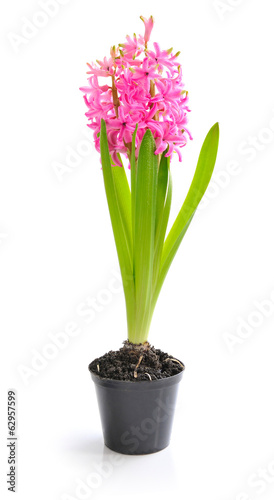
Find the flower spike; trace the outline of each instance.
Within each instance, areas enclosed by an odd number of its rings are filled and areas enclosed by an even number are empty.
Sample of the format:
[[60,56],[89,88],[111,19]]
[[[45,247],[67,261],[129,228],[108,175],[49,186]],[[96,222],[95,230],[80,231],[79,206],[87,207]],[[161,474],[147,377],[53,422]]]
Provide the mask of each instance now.
[[[112,46],[110,50],[110,56],[99,59],[94,63],[88,64],[88,85],[81,88],[84,93],[84,99],[88,109],[86,115],[89,120],[89,127],[93,130],[96,149],[100,152],[99,135],[102,117],[105,120],[109,149],[113,162],[117,164],[117,154],[124,154],[129,158],[129,147],[136,124],[139,124],[135,139],[136,157],[137,157],[141,142],[147,130],[151,129],[156,145],[156,154],[160,154],[167,149],[170,156],[177,152],[180,161],[182,161],[182,156],[178,149],[185,146],[187,142],[191,137],[186,127],[189,110],[182,77],[181,67],[177,58],[180,52],[172,53],[173,49],[161,50],[159,43],[153,42],[152,47],[148,47],[154,20],[152,16],[148,19],[140,16],[145,25],[145,36],[135,34],[131,37],[127,35],[125,41]],[[106,79],[106,85],[98,85],[98,77]]]

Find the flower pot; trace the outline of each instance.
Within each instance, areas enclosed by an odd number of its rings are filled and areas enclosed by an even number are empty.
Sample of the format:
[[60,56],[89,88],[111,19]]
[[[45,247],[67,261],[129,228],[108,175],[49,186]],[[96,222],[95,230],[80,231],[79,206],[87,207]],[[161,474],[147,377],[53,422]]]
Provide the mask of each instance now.
[[105,445],[112,450],[123,454],[136,455],[155,453],[169,446],[179,383],[182,378],[183,371],[175,375],[165,378],[149,381],[129,381],[105,379],[91,372],[91,377],[95,384],[102,426]]

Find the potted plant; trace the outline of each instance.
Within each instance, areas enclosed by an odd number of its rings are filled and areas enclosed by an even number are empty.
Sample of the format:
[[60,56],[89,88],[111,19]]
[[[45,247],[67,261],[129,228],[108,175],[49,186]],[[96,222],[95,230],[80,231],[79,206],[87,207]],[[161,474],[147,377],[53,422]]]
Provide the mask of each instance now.
[[[89,64],[88,86],[81,88],[88,110],[86,114],[90,122],[88,126],[92,129],[96,148],[101,155],[103,178],[120,267],[126,304],[128,337],[119,351],[112,351],[90,362],[89,369],[96,388],[105,443],[111,450],[128,454],[143,454],[156,452],[166,447],[169,443],[178,385],[182,377],[184,366],[178,359],[151,346],[148,342],[149,327],[157,300],[169,268],[210,180],[216,160],[219,136],[218,122],[209,131],[202,146],[194,176],[186,198],[167,236],[166,235],[171,203],[172,189],[170,167],[170,159],[175,152],[182,162],[181,148],[192,138],[187,126],[188,95],[183,86],[181,66],[178,60],[179,53],[173,54],[173,50],[161,50],[158,43],[154,43],[152,48],[148,46],[154,22],[152,16],[148,20],[142,17],[145,27],[145,36],[126,37],[125,43],[111,47],[109,58]],[[125,157],[130,169],[130,183],[127,177],[121,154]]]

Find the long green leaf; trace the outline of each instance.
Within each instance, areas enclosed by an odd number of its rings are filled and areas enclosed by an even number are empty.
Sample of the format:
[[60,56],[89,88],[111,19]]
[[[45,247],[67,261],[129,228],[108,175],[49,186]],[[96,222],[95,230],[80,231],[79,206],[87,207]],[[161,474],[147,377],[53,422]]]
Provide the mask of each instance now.
[[117,198],[117,200],[124,228],[125,234],[130,252],[132,256],[132,237],[131,214],[131,195],[127,178],[124,167],[117,166],[113,166],[112,169],[113,177]]
[[138,124],[137,124],[134,132],[132,137],[131,150],[131,158],[130,162],[131,172],[131,212],[132,222],[131,220],[132,227],[132,231],[133,249],[132,253],[133,267],[133,276],[135,281],[135,212],[136,206],[135,208],[136,202],[136,170],[135,147],[136,137],[138,126]]
[[[128,242],[119,204],[119,201],[121,193],[117,195],[114,179],[111,163],[108,145],[106,127],[105,121],[102,118],[101,122],[100,145],[102,165],[105,189],[109,210],[117,251],[122,278],[126,302],[127,312],[129,331],[130,331],[134,328],[135,306],[135,296],[132,269],[132,258],[130,248]],[[116,183],[118,187],[118,192],[121,188],[121,183],[118,182],[119,175],[116,170]]]
[[172,261],[176,253],[190,223],[199,204],[206,190],[212,175],[216,160],[219,140],[219,125],[217,122],[210,130],[207,135],[203,144],[199,157],[195,173],[187,195],[182,207],[172,227],[164,244],[160,271],[158,280],[153,299],[153,304],[155,304],[163,283]]
[[169,171],[170,157],[166,157],[165,155],[166,151],[162,154],[158,172],[157,187],[156,213],[156,224],[155,231],[157,234],[159,224],[161,220],[164,208],[166,197],[168,182]]
[[158,177],[157,192],[156,215],[156,224],[155,243],[154,258],[153,281],[153,288],[155,288],[157,282],[165,236],[170,212],[172,193],[172,183],[170,171],[170,157],[165,157],[163,153],[159,168]]
[[153,263],[155,231],[156,201],[158,159],[155,153],[155,142],[151,131],[147,130],[143,138],[140,148],[138,158],[136,181],[135,225],[135,282],[136,304],[136,335],[133,341],[137,342],[146,340],[148,332],[147,318],[149,317],[152,294]]

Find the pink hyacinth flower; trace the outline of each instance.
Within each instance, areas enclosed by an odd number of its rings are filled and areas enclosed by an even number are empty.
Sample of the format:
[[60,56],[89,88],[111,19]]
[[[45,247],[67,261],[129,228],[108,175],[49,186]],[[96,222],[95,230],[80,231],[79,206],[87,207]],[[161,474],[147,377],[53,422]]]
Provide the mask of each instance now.
[[140,15],[140,19],[144,22],[145,26],[145,32],[144,39],[146,43],[147,44],[150,38],[151,32],[153,28],[154,22],[154,20],[152,16],[147,20],[145,17],[141,16]]
[[138,123],[135,145],[135,153],[137,158],[141,142],[146,131],[150,129],[155,140],[156,148],[155,154],[160,156],[164,151],[166,156],[172,156],[175,151],[182,162],[180,149],[186,145],[188,139],[193,139],[187,127],[188,101],[188,94],[184,89],[181,67],[177,60],[179,52],[172,54],[172,49],[162,51],[158,43],[154,42],[152,48],[147,47],[154,21],[152,15],[148,20],[141,16],[145,26],[145,33],[144,37],[140,35],[127,36],[125,42],[111,47],[110,52],[110,57],[105,57],[95,63],[88,64],[89,70],[88,85],[81,88],[84,94],[85,103],[88,109],[86,115],[89,121],[88,125],[93,131],[96,150],[100,151],[100,140],[101,118],[105,119],[110,154],[114,164],[121,165],[119,154],[123,154],[130,158],[132,138],[135,128]]

